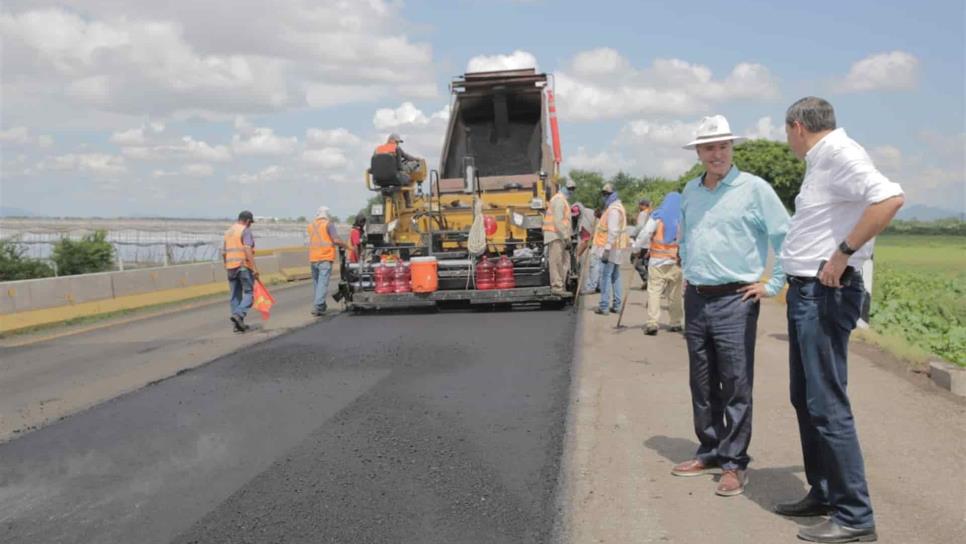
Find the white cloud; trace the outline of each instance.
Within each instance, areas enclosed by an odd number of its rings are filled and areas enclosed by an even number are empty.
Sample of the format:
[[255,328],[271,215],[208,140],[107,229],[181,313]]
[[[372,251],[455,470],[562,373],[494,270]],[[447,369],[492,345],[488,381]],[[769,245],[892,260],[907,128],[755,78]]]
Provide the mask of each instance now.
[[212,162],[223,162],[231,160],[232,154],[228,147],[223,145],[212,145],[204,141],[196,140],[190,136],[183,136],[178,143],[143,146],[124,146],[121,150],[123,155],[132,159],[153,161],[176,160],[186,160]]
[[361,139],[357,136],[344,128],[339,128],[327,130],[314,128],[306,130],[306,141],[309,145],[318,146],[354,146],[361,144]]
[[517,69],[532,68],[538,68],[537,62],[535,56],[531,53],[519,50],[517,50],[507,55],[503,54],[491,55],[492,56],[482,55],[473,57],[468,61],[466,72],[480,72]]
[[645,120],[636,120],[628,123],[625,127],[625,133],[631,141],[640,142],[646,144],[666,146],[671,148],[680,147],[693,139],[699,123],[698,121],[690,123],[675,121],[668,123],[658,123]]
[[578,53],[574,58],[571,64],[575,75],[582,77],[594,77],[615,74],[630,67],[630,63],[617,51],[611,48],[604,47]]
[[966,144],[966,133],[943,135],[933,131],[923,131],[917,138],[928,146],[928,152],[907,152],[892,144],[885,144],[872,147],[868,150],[877,168],[888,177],[902,186],[908,202],[929,205],[951,210],[961,213],[966,213]]
[[259,184],[269,182],[279,181],[284,173],[283,167],[276,165],[272,165],[254,173],[246,173],[230,176],[229,179],[244,185]]
[[890,145],[882,145],[869,150],[869,153],[877,167],[884,172],[898,172],[902,169],[903,161],[903,154],[897,147]]
[[287,110],[313,104],[317,106],[371,100],[379,96],[435,97],[437,86],[425,84],[434,79],[431,47],[408,37],[401,3],[387,0],[308,2],[301,0],[278,0],[271,2],[196,2],[192,0],[173,0],[162,3],[133,3],[104,0],[86,1],[83,11],[62,8],[56,0],[37,0],[23,6],[21,11],[0,13],[0,32],[4,37],[4,74],[13,91],[5,96],[42,97],[51,101],[67,100],[101,110],[155,116],[198,114],[205,117]]
[[310,165],[326,169],[335,169],[342,168],[348,165],[348,161],[345,156],[342,150],[330,147],[318,149],[308,149],[302,152],[302,160]]
[[763,139],[781,142],[786,142],[786,137],[783,125],[775,125],[770,116],[766,116],[759,119],[754,126],[746,135],[749,139]]
[[146,144],[148,136],[159,134],[163,132],[165,128],[165,123],[155,122],[153,123],[144,123],[141,127],[120,131],[115,131],[112,135],[110,141],[121,146],[142,146]]
[[275,135],[273,129],[266,127],[255,128],[243,135],[235,134],[232,139],[232,150],[239,155],[251,155],[272,156],[289,155],[295,152],[299,140],[295,137],[282,137]]
[[127,168],[123,157],[99,153],[72,153],[48,158],[38,165],[39,169],[45,170],[86,172],[99,176],[115,176],[127,172]]
[[41,135],[33,137],[30,130],[22,125],[5,130],[0,130],[0,143],[27,145],[36,145],[43,148],[50,147],[54,142],[53,136],[47,135]]
[[774,99],[779,95],[777,82],[768,69],[760,64],[745,62],[737,64],[724,79],[715,79],[711,70],[706,66],[694,64],[678,59],[655,59],[650,67],[636,69],[616,50],[604,48],[577,53],[566,69],[555,74],[556,92],[560,100],[558,110],[562,119],[581,121],[622,118],[638,115],[696,115],[716,104],[741,99]]
[[380,130],[385,130],[397,128],[401,126],[408,125],[423,126],[429,124],[430,119],[411,102],[405,102],[396,109],[383,108],[376,111],[373,118],[373,125]]
[[214,169],[210,164],[200,163],[195,164],[189,164],[184,166],[183,171],[185,175],[193,177],[208,177],[214,174]]
[[909,90],[914,89],[918,86],[919,66],[919,60],[911,54],[903,51],[891,51],[893,52],[876,54],[863,59],[853,64],[849,72],[837,86],[841,92],[863,92],[881,90]]

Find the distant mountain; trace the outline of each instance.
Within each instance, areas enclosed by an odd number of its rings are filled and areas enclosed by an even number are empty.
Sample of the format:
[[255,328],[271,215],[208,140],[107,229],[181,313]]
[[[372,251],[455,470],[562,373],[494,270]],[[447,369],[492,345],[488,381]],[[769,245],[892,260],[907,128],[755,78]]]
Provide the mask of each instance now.
[[911,220],[930,221],[939,219],[956,218],[963,218],[964,212],[923,205],[913,205],[901,208],[896,217],[901,220]]
[[0,217],[36,217],[36,214],[26,210],[20,208],[6,207],[0,206]]

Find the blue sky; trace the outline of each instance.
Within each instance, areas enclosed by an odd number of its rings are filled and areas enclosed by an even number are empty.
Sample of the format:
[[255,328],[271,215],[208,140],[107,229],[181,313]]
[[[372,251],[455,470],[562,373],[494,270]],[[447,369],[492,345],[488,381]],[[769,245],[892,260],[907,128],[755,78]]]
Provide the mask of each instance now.
[[784,108],[802,95],[822,95],[835,105],[840,125],[865,146],[881,170],[905,187],[911,203],[966,210],[965,8],[963,2],[810,2],[649,2],[522,0],[389,1],[227,0],[151,2],[144,0],[8,0],[0,12],[3,52],[0,205],[53,215],[145,215],[226,217],[247,206],[259,215],[300,216],[325,203],[341,216],[356,211],[369,195],[361,183],[369,152],[391,130],[403,133],[409,151],[437,160],[447,114],[448,82],[474,62],[485,68],[535,64],[555,77],[566,170],[574,167],[676,177],[693,161],[693,153],[679,149],[703,115],[724,113],[737,133],[781,140]]

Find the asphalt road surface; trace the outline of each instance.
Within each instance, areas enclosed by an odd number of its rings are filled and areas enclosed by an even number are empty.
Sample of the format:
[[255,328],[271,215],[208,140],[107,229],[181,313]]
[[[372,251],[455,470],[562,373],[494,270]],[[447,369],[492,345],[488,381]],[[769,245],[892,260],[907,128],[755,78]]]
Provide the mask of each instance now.
[[575,319],[569,311],[334,316],[126,395],[0,445],[0,541],[7,543],[115,542],[119,543],[320,542],[347,543],[508,543],[548,542],[558,508],[555,501],[570,377]]

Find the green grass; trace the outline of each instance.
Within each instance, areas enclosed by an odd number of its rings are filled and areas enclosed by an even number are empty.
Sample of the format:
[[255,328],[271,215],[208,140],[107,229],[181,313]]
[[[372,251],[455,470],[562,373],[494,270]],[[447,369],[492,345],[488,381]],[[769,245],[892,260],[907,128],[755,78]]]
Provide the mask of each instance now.
[[871,320],[873,329],[886,336],[900,338],[920,349],[938,355],[948,361],[966,366],[966,238],[952,236],[907,235],[887,235],[879,238],[876,244],[872,313]]

